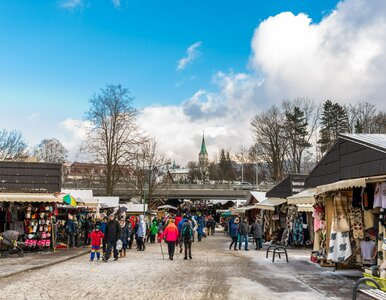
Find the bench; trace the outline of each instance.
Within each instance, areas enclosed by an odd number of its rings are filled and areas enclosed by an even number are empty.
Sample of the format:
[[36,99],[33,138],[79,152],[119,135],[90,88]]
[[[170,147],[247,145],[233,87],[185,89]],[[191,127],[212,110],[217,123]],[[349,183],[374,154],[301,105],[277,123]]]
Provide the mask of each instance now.
[[[355,282],[353,289],[353,291],[352,300],[356,300],[357,298],[357,293],[360,292],[374,299],[382,300],[386,300],[386,292],[382,291],[380,286],[378,282],[371,278],[368,278],[364,277]],[[376,286],[376,288],[359,288],[359,286],[363,283],[367,283],[365,282],[370,282]]]
[[288,257],[287,251],[285,247],[283,246],[272,245],[268,247],[266,251],[266,257],[268,260],[269,253],[273,253],[272,261],[274,264],[275,260],[276,254],[278,254],[280,260],[281,258],[281,254],[285,254],[287,263],[289,262]]

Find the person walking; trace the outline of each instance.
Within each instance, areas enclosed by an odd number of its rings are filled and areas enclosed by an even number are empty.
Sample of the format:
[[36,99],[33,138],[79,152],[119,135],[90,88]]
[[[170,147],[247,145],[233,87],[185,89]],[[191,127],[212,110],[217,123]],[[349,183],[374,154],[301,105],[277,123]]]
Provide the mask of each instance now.
[[129,220],[130,225],[131,223],[131,227],[130,240],[128,246],[129,244],[129,249],[133,248],[132,247],[132,245],[134,240],[135,234],[135,230],[136,222],[137,224],[136,218],[135,216],[131,216]]
[[165,237],[165,239],[168,245],[168,249],[169,259],[172,260],[173,260],[175,249],[176,243],[178,240],[178,229],[176,225],[174,223],[174,219],[170,219],[169,222],[169,223],[166,227],[162,235],[161,234],[161,239]]
[[240,236],[239,245],[239,250],[241,250],[241,246],[244,240],[245,249],[244,247],[245,252],[246,251],[249,251],[248,246],[248,241],[249,227],[247,218],[244,218],[242,222],[240,223],[239,232]]
[[[107,215],[106,217],[105,215],[99,225],[100,226],[100,230],[105,236],[106,231],[106,227],[108,219]],[[104,238],[102,241],[102,248],[103,256],[105,255],[106,251],[106,241]]]
[[92,262],[94,259],[96,253],[97,260],[100,260],[100,252],[101,240],[105,239],[104,238],[104,234],[100,231],[100,226],[98,225],[97,224],[95,228],[89,235],[89,237],[91,241],[91,248],[90,261]]
[[156,218],[155,217],[150,228],[150,243],[155,243],[155,238],[158,232],[158,227]]
[[75,240],[76,228],[75,224],[73,220],[73,216],[70,214],[68,214],[68,217],[65,224],[65,231],[67,235],[67,249],[76,247],[75,246]]
[[234,251],[237,251],[237,244],[239,232],[239,218],[235,218],[231,224],[230,227],[229,231],[232,241],[229,247],[230,251],[231,250],[233,245],[234,245]]
[[118,260],[118,259],[117,241],[120,239],[121,227],[119,223],[115,218],[114,214],[110,214],[109,219],[108,223],[107,221],[105,238],[107,243],[107,248],[106,253],[103,259],[104,263],[108,261],[110,256],[111,256],[111,251],[113,251],[114,259],[114,261]]
[[184,244],[184,260],[187,260],[189,254],[189,259],[192,259],[192,254],[191,250],[192,244],[194,237],[193,229],[191,221],[188,219],[184,219],[184,221],[180,234],[180,244]]
[[143,215],[140,215],[139,218],[138,226],[137,235],[138,248],[137,251],[144,251],[146,247],[145,248],[146,230],[146,223]]
[[90,238],[89,236],[93,229],[92,218],[90,215],[88,218],[86,218],[83,224],[83,231],[84,239],[84,243],[83,247],[88,247],[86,246],[90,245]]
[[128,221],[127,223],[124,216],[122,216],[119,222],[121,230],[120,234],[120,238],[122,242],[122,248],[119,252],[120,256],[120,258],[125,257],[126,257],[126,253],[128,242],[130,238],[130,234],[129,230]]
[[197,217],[197,222],[198,227],[197,229],[198,241],[199,243],[204,235],[204,233],[203,230],[204,232],[205,223],[204,219],[200,213]]
[[255,251],[256,250],[260,250],[262,247],[262,231],[261,220],[257,218],[255,222],[251,227],[251,230],[253,234],[254,241],[256,245]]

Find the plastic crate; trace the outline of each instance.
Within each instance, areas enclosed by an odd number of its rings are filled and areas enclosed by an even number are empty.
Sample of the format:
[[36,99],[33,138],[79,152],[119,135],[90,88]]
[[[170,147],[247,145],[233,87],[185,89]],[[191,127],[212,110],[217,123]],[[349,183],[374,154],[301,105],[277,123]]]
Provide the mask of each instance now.
[[[372,274],[363,273],[363,275],[364,277],[373,279],[380,285],[381,289],[381,290],[386,292],[386,279],[384,279],[377,277],[370,275]],[[366,282],[367,285],[372,287],[376,288],[376,287],[373,283],[369,282]]]

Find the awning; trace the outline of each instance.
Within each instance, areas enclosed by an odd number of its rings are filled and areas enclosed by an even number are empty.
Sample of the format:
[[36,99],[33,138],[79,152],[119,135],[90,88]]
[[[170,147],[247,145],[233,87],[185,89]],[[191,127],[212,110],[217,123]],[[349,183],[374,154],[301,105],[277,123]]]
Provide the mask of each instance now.
[[335,191],[349,188],[354,187],[365,187],[366,185],[366,179],[364,178],[360,178],[356,179],[351,179],[338,181],[333,183],[319,186],[316,189],[316,194],[320,194],[331,191]]
[[256,206],[254,205],[250,205],[241,207],[235,209],[234,211],[239,212],[244,212],[248,210],[255,209],[256,209]]
[[289,205],[304,204],[315,204],[315,200],[314,196],[316,195],[316,190],[315,188],[311,188],[303,191],[299,193],[289,197],[287,197],[287,201]]
[[161,206],[160,206],[157,208],[158,210],[169,209],[177,210],[177,208],[173,206],[169,205],[163,205]]
[[297,204],[298,212],[313,212],[313,205],[311,204]]
[[276,206],[280,205],[287,202],[287,199],[277,198],[269,198],[261,202],[254,205],[254,208],[259,209],[265,210],[269,210],[274,211]]
[[63,197],[58,196],[57,198],[54,194],[50,194],[28,193],[0,193],[0,202],[50,202],[63,203]]

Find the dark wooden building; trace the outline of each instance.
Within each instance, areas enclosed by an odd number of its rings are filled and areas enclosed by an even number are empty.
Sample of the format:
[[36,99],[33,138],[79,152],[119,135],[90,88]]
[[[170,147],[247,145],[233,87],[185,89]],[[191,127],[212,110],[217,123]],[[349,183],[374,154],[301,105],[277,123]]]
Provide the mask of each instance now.
[[289,174],[288,177],[283,180],[266,193],[266,197],[269,198],[282,198],[284,199],[297,193],[301,192],[304,188],[304,182],[308,175],[304,174]]
[[335,182],[342,180],[360,178],[381,175],[386,175],[386,134],[342,134],[328,151],[306,179],[305,184],[306,188],[314,187]]
[[0,161],[0,192],[7,193],[49,193],[60,192],[61,187],[62,164],[44,163],[16,162]]

